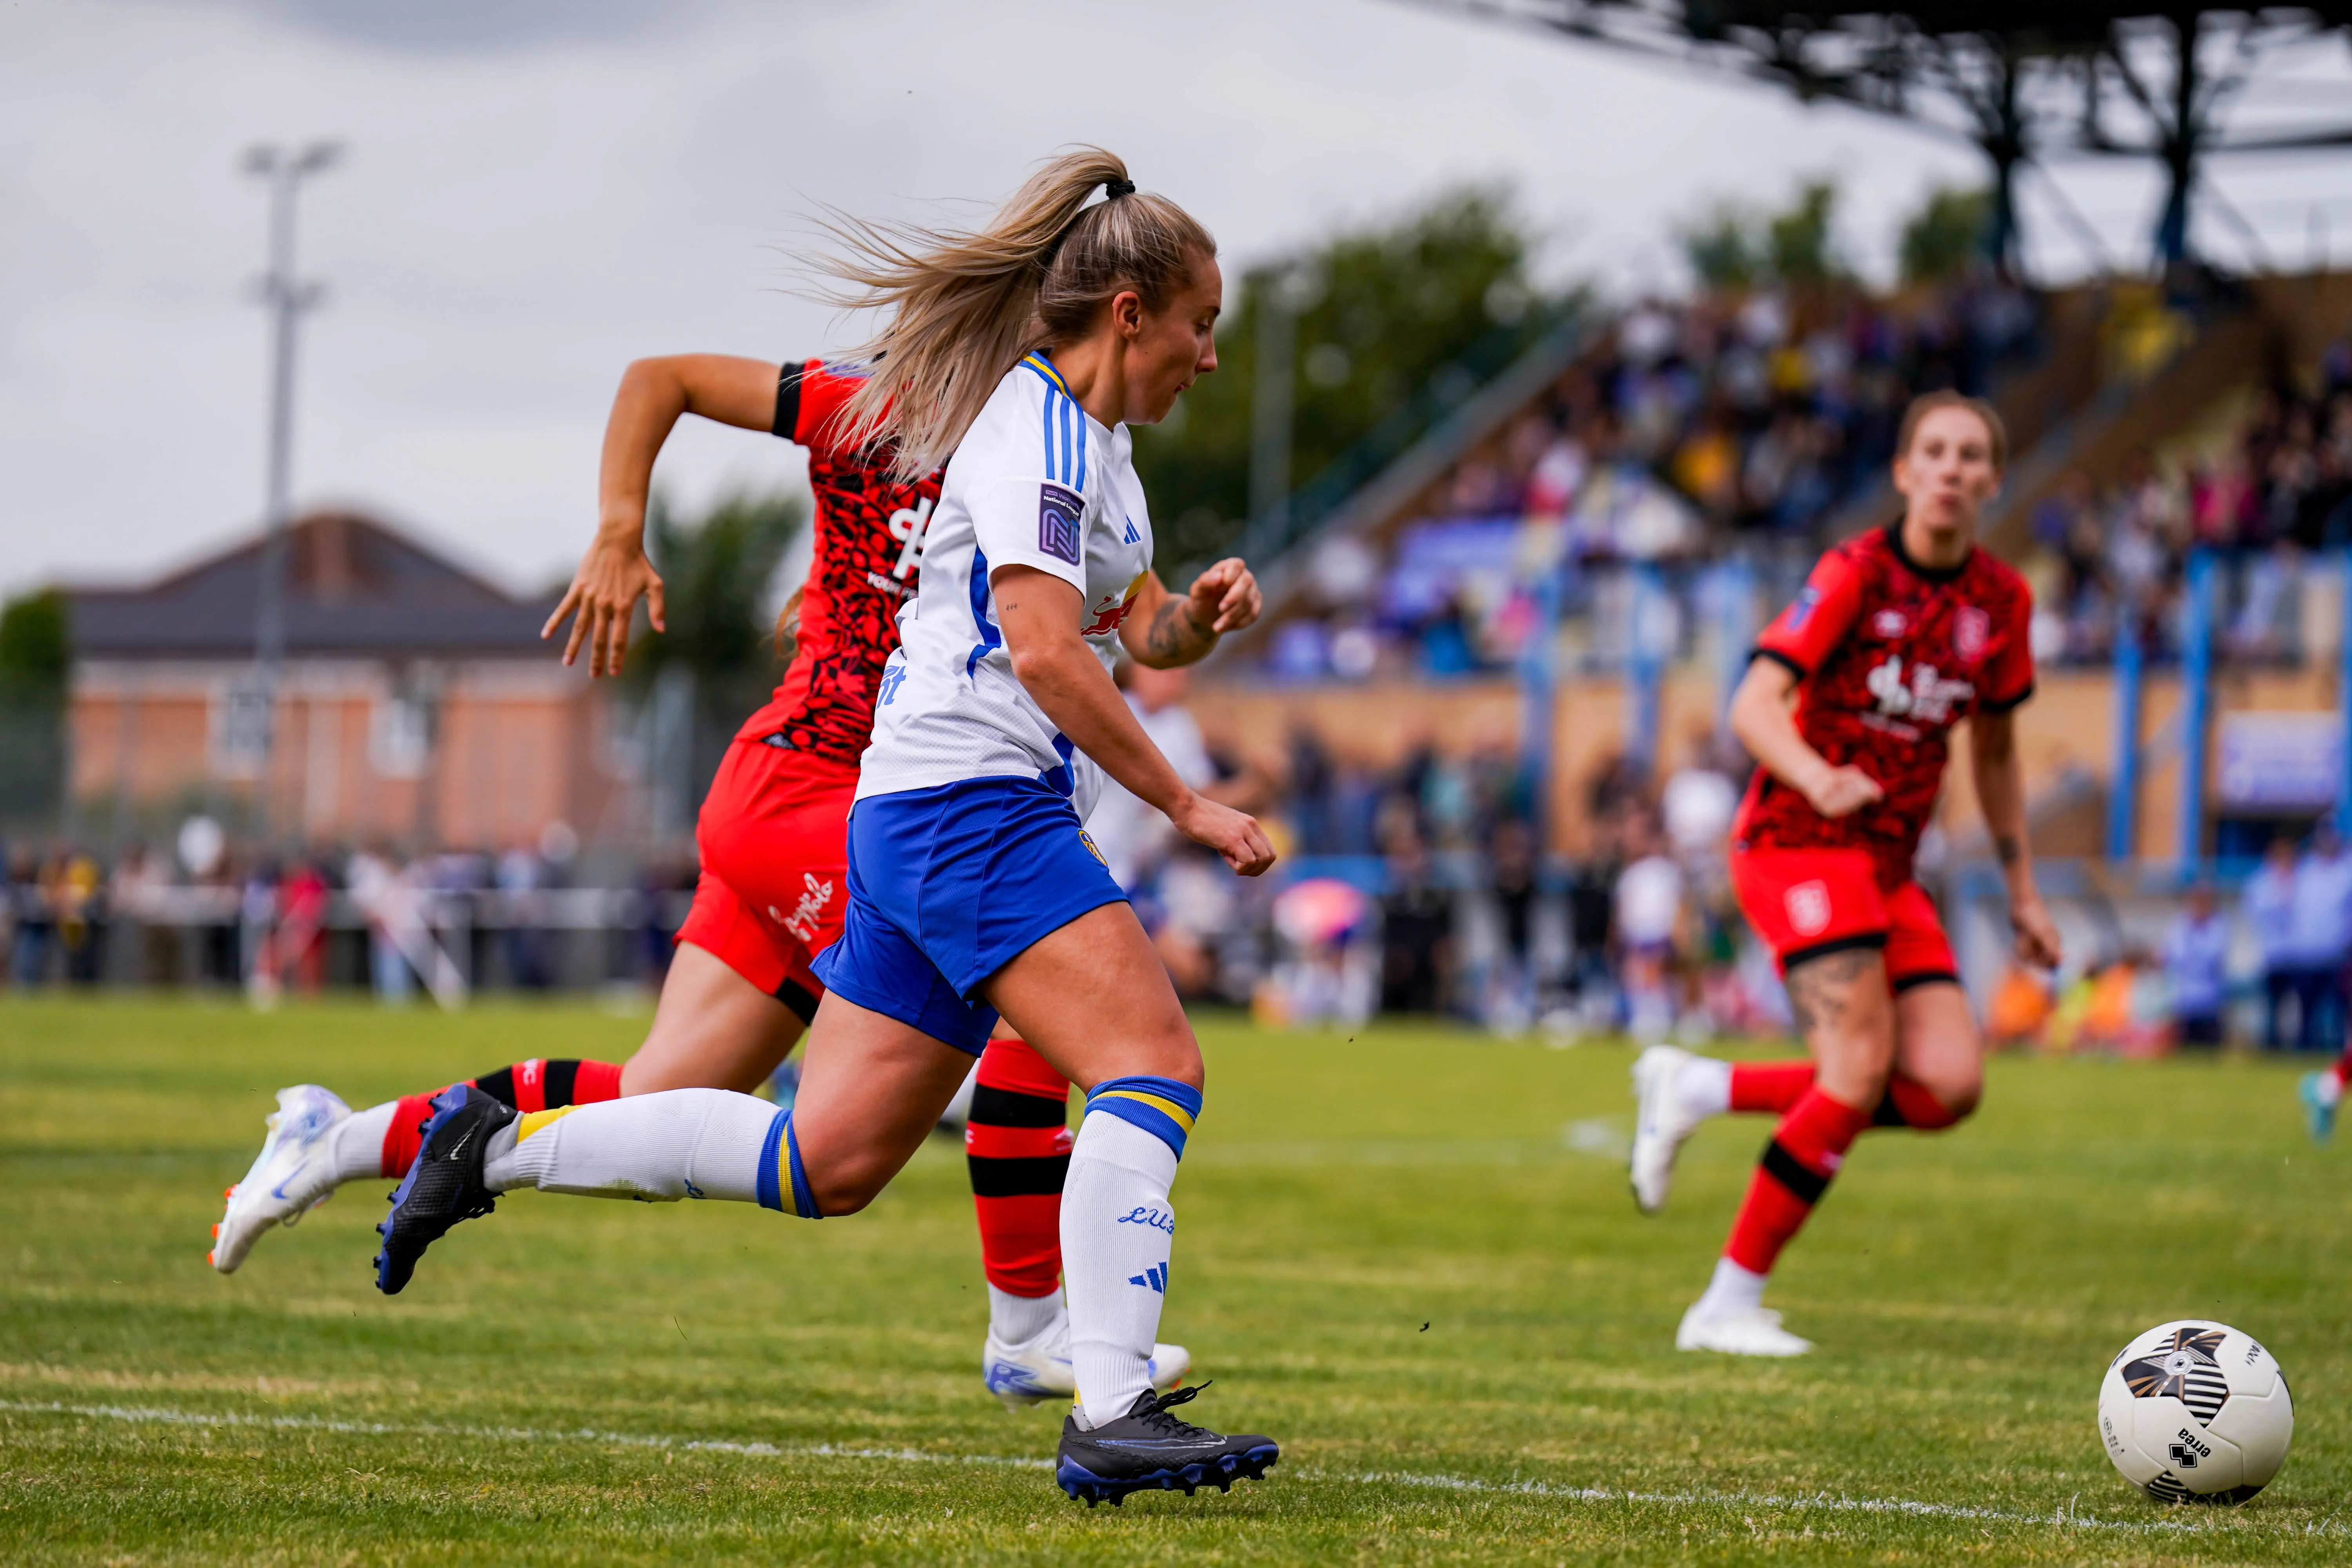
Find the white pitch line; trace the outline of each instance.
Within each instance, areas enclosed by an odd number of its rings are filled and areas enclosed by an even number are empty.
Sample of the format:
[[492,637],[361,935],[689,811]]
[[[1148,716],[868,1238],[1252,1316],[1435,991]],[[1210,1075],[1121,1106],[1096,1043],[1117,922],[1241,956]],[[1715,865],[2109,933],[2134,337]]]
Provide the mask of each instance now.
[[[1405,1472],[1348,1473],[1294,1467],[1286,1473],[1296,1480],[1360,1486],[1407,1487],[1455,1492],[1683,1508],[1786,1510],[1880,1514],[1992,1524],[2135,1532],[2213,1533],[2251,1528],[2248,1523],[2174,1520],[2116,1520],[2084,1516],[2068,1510],[2034,1513],[1901,1499],[1853,1498],[1826,1494],[1788,1496],[1738,1492],[1649,1492],[1563,1486],[1537,1480],[1495,1481],[1450,1475]],[[74,1415],[135,1423],[321,1431],[363,1436],[428,1436],[519,1443],[576,1442],[773,1458],[813,1458],[1042,1469],[1054,1468],[1052,1461],[1013,1456],[940,1453],[827,1444],[785,1445],[581,1429],[569,1431],[344,1421],[312,1416],[224,1414],[159,1408],[0,1400],[0,1411]],[[2344,1534],[2346,1527],[2324,1521],[2292,1533]]]

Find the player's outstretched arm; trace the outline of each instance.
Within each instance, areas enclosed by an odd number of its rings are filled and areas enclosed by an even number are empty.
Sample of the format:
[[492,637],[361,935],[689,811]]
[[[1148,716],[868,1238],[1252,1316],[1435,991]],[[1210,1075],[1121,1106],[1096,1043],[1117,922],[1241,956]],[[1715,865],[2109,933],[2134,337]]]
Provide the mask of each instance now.
[[1795,722],[1793,708],[1797,680],[1794,671],[1775,659],[1759,657],[1752,661],[1735,693],[1729,713],[1731,730],[1756,762],[1780,783],[1801,793],[1823,817],[1842,817],[1884,798],[1883,788],[1859,767],[1832,765],[1803,738]]
[[687,412],[746,429],[773,429],[781,367],[765,362],[712,354],[688,354],[636,360],[625,372],[607,425],[600,469],[598,531],[571,584],[541,634],[549,638],[569,616],[573,621],[563,656],[568,666],[586,645],[593,676],[619,675],[637,599],[646,598],[654,628],[666,629],[662,582],[644,552],[643,534],[654,462],[678,418]]
[[1182,834],[1216,851],[1241,875],[1256,876],[1273,865],[1276,852],[1255,818],[1213,802],[1188,786],[1143,730],[1079,629],[1085,603],[1078,590],[1058,577],[1028,566],[998,567],[991,575],[998,616],[1016,679],[1062,734],[1136,796],[1162,811]]
[[1970,759],[1972,777],[1981,811],[2006,879],[2019,962],[2044,968],[2056,968],[2062,955],[2059,934],[2036,887],[2028,839],[2021,762],[2016,747],[2013,711],[1979,711],[1970,719]]
[[1135,661],[1158,669],[1192,664],[1209,655],[1223,634],[1254,625],[1263,607],[1262,595],[1254,575],[1239,558],[1226,558],[1202,571],[1183,595],[1168,589],[1156,572],[1150,574],[1135,609],[1119,631],[1122,644]]

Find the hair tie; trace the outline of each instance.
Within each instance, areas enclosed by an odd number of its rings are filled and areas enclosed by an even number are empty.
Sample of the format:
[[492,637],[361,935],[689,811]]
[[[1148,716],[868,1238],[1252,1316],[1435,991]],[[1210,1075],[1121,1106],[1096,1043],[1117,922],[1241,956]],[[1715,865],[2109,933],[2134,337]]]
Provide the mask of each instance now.
[[1115,177],[1105,182],[1104,189],[1107,199],[1114,199],[1134,194],[1138,188],[1132,181],[1120,177]]

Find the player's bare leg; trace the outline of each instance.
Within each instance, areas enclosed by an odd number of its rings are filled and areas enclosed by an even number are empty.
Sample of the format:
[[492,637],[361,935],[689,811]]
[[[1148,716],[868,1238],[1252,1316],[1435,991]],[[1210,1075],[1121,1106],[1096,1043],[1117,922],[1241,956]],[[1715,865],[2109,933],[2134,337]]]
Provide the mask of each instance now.
[[804,1030],[802,1020],[785,1004],[757,987],[717,956],[688,941],[677,944],[658,998],[655,1017],[643,1043],[623,1066],[620,1094],[626,1096],[687,1087],[723,1088],[749,1093],[768,1079],[790,1053]]
[[1896,1011],[1880,952],[1864,946],[1828,953],[1792,966],[1785,975],[1791,1005],[1815,1066],[1815,1079],[1782,1117],[1765,1150],[1707,1290],[1685,1316],[1677,1333],[1678,1348],[1776,1356],[1801,1354],[1811,1345],[1781,1327],[1778,1314],[1762,1307],[1761,1297],[1772,1266],[1819,1200],[1883,1097],[1895,1061]]

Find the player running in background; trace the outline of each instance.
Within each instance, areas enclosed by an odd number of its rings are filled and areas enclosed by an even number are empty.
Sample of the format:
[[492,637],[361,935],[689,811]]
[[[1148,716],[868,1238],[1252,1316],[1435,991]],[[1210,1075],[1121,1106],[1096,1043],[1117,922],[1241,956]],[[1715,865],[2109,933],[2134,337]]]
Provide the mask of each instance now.
[[2020,962],[2054,967],[2060,939],[2035,888],[2026,840],[2022,771],[2013,738],[2013,710],[2032,692],[2029,589],[2020,575],[1974,543],[1981,509],[2000,487],[2006,433],[1988,405],[1943,392],[1914,401],[1900,427],[1893,479],[1906,503],[1902,519],[1824,553],[1795,603],[1767,628],[1731,706],[1731,726],[1759,764],[1733,828],[1732,881],[1744,914],[1777,956],[1811,1059],[1732,1064],[1660,1046],[1645,1050],[1633,1068],[1640,1111],[1630,1166],[1635,1199],[1645,1213],[1664,1205],[1677,1148],[1705,1117],[1734,1110],[1778,1117],[1709,1287],[1680,1321],[1678,1348],[1784,1357],[1811,1349],[1760,1302],[1773,1264],[1822,1196],[1856,1137],[1870,1125],[1942,1129],[1969,1115],[1981,1098],[1983,1046],[1935,907],[1913,876],[1913,855],[1943,784],[1951,730],[1967,721],[1974,789],[2006,878]]
[[[600,529],[545,633],[572,617],[565,663],[586,652],[593,677],[620,673],[637,601],[646,599],[656,630],[664,626],[663,584],[644,552],[644,526],[654,462],[681,414],[772,434],[807,447],[816,510],[810,575],[778,630],[796,643],[775,697],[739,730],[701,809],[697,828],[701,873],[646,1041],[625,1064],[566,1059],[519,1061],[467,1081],[522,1113],[683,1087],[754,1089],[793,1049],[824,991],[809,963],[839,932],[845,908],[845,826],[885,660],[899,646],[896,613],[916,593],[925,530],[939,496],[939,477],[898,478],[887,447],[850,441],[843,410],[865,384],[860,373],[813,360],[780,365],[713,354],[640,360],[625,373],[608,423],[600,475]],[[1066,1082],[1006,1030],[983,1054],[966,1135],[991,1306],[982,1379],[1011,1407],[1074,1393],[1061,1292],[1057,1216],[1069,1146]],[[405,1177],[434,1095],[414,1095],[356,1111],[323,1087],[284,1089],[260,1155],[228,1196],[209,1261],[232,1273],[271,1225],[291,1225],[345,1181]],[[1154,1383],[1171,1387],[1190,1367],[1181,1346],[1155,1346]]]
[[1115,156],[1084,148],[1051,161],[977,234],[931,235],[845,224],[847,305],[891,307],[852,426],[893,439],[902,473],[923,473],[949,456],[918,596],[885,674],[849,830],[850,904],[843,934],[814,965],[825,985],[793,1108],[716,1089],[682,1089],[526,1116],[468,1087],[444,1093],[383,1230],[380,1285],[397,1292],[432,1241],[517,1186],[587,1194],[733,1199],[813,1219],[862,1209],[919,1146],[1002,1016],[1088,1100],[1070,1160],[1060,1225],[1077,1402],[1062,1432],[1058,1483],[1092,1504],[1146,1488],[1193,1488],[1257,1476],[1279,1456],[1270,1438],[1206,1432],[1171,1413],[1198,1391],[1155,1394],[1149,1372],[1176,1226],[1168,1191],[1202,1100],[1201,1052],[1164,969],[1071,805],[1079,752],[1244,875],[1262,874],[1275,855],[1258,824],[1188,787],[1136,722],[1109,674],[1118,645],[1148,665],[1192,664],[1259,612],[1258,588],[1239,560],[1218,562],[1179,595],[1151,571],[1152,531],[1125,426],[1164,418],[1185,386],[1215,367],[1213,334],[1223,295],[1213,239],[1171,201],[1138,194]]

